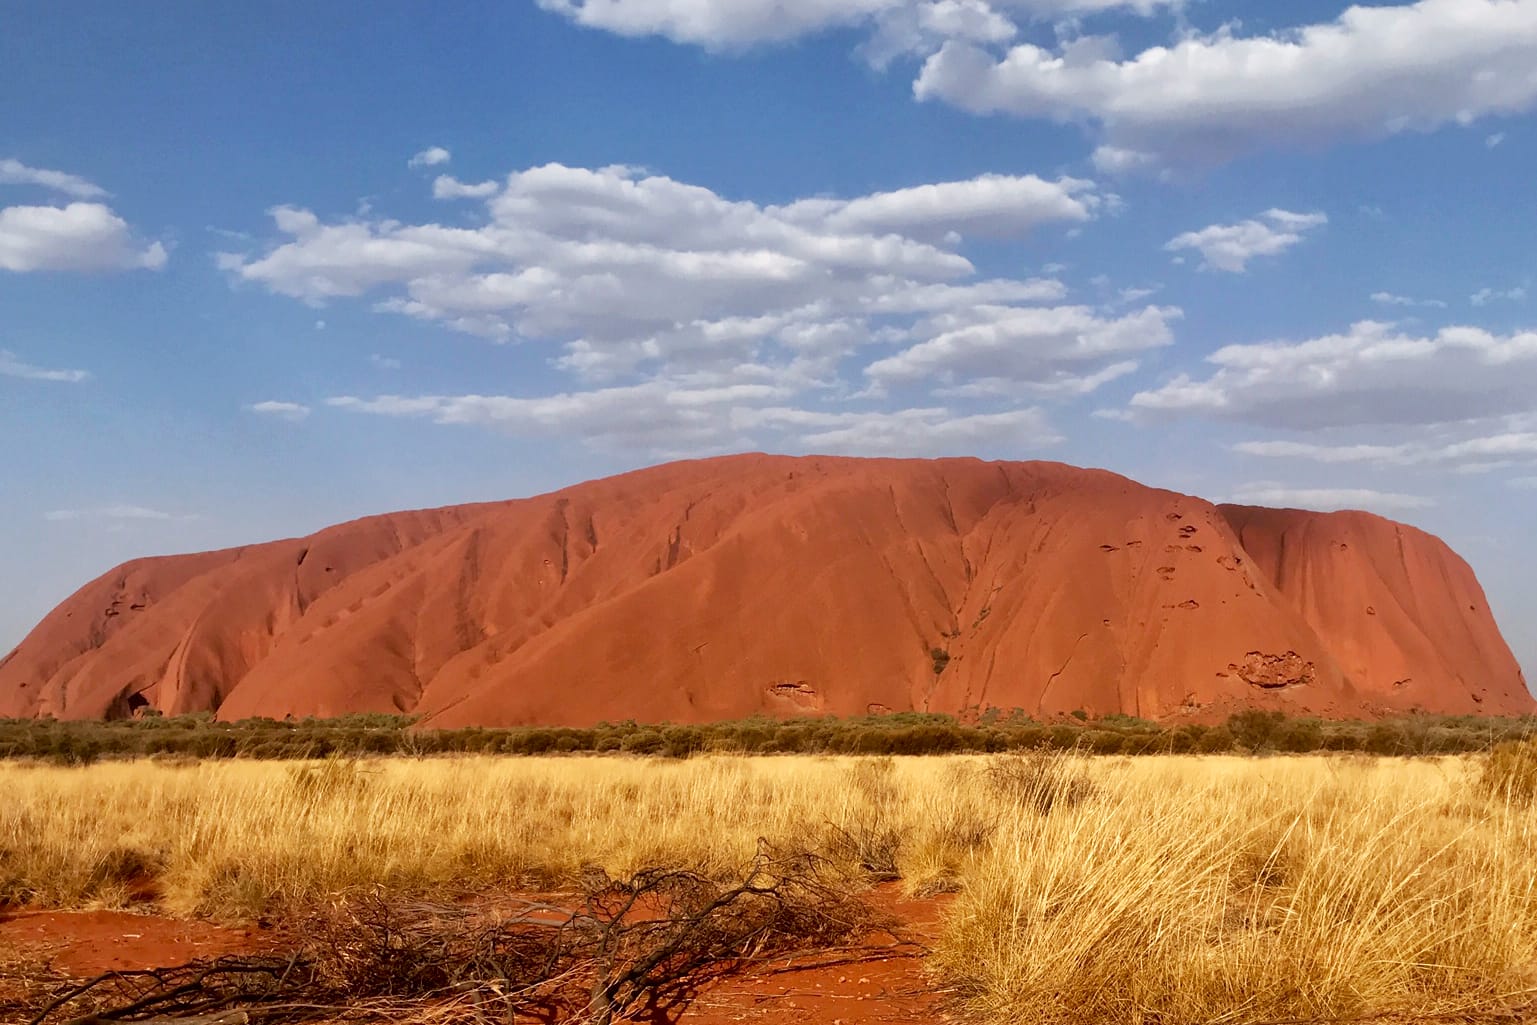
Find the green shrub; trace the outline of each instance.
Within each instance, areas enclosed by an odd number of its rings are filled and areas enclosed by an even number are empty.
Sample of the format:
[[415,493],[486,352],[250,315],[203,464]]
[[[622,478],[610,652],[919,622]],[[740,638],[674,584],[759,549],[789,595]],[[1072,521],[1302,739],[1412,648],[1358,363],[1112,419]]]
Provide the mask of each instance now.
[[216,721],[208,715],[106,721],[0,720],[0,758],[41,759],[64,765],[161,755],[212,759],[235,758],[286,759],[472,753],[522,755],[617,751],[682,758],[704,750],[748,753],[891,754],[997,753],[1046,747],[1125,755],[1169,753],[1352,751],[1388,755],[1423,756],[1487,751],[1503,742],[1521,740],[1537,731],[1537,720],[1522,718],[1439,717],[1422,714],[1374,722],[1289,719],[1279,712],[1251,711],[1232,716],[1226,725],[1160,724],[1121,714],[1091,720],[1082,710],[1051,723],[1037,723],[1018,710],[1000,717],[994,709],[974,709],[969,719],[914,711],[856,717],[778,720],[766,717],[694,726],[621,722],[582,728],[521,727],[423,730],[406,716],[364,715],[333,719]]
[[1200,753],[1219,753],[1233,750],[1236,739],[1229,726],[1224,725],[1206,729],[1196,740],[1195,750]]
[[663,753],[672,758],[686,758],[702,750],[705,743],[704,730],[698,727],[678,726],[668,726],[661,731],[664,742]]
[[1119,733],[1113,731],[1092,729],[1084,732],[1081,741],[1081,746],[1093,754],[1103,755],[1120,754],[1126,749],[1128,738]]
[[667,742],[663,734],[655,730],[640,730],[627,736],[620,741],[619,749],[629,754],[648,755],[660,753],[666,748]]
[[66,733],[59,737],[49,754],[50,760],[57,764],[73,766],[83,766],[92,764],[100,759],[102,752],[102,745],[95,739],[70,733]]
[[1252,709],[1230,716],[1227,725],[1231,735],[1237,743],[1251,752],[1274,749],[1276,736],[1285,723],[1284,712]]
[[1278,725],[1272,736],[1272,742],[1276,750],[1294,753],[1305,753],[1319,750],[1324,741],[1324,729],[1321,721],[1314,719],[1285,720]]
[[1371,724],[1367,730],[1364,749],[1367,753],[1386,756],[1408,753],[1407,735],[1401,722],[1384,721]]

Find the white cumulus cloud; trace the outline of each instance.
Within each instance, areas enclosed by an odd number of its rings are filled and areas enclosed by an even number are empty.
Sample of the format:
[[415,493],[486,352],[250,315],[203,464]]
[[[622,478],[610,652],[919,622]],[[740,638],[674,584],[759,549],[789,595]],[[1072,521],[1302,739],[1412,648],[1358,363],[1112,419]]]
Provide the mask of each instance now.
[[1269,426],[1299,429],[1392,424],[1433,424],[1530,412],[1537,406],[1537,332],[1527,331],[1501,335],[1477,327],[1450,326],[1428,335],[1415,335],[1389,324],[1364,320],[1342,333],[1298,342],[1276,341],[1225,346],[1206,358],[1214,371],[1200,379],[1184,373],[1158,388],[1139,392],[1131,399],[1131,412],[1140,415],[1203,415]]
[[144,247],[135,241],[127,223],[106,206],[98,203],[74,202],[63,207],[45,206],[14,206],[0,209],[0,269],[15,272],[48,271],[105,271],[142,269],[159,270],[167,261],[167,251],[159,241]]
[[517,394],[512,384],[475,394],[334,395],[326,403],[334,409],[537,436],[578,438],[595,447],[667,455],[749,448],[923,455],[984,449],[1023,457],[1060,439],[1036,401],[1071,400],[1136,370],[1137,354],[1168,345],[1177,308],[1118,308],[1114,314],[1072,302],[1059,279],[980,275],[965,251],[969,239],[1018,239],[1048,227],[1078,225],[1116,211],[1119,201],[1089,180],[989,174],[965,181],[926,183],[851,197],[807,197],[775,206],[731,199],[703,187],[630,167],[576,168],[553,164],[521,170],[481,187],[435,182],[436,196],[471,200],[476,215],[455,226],[405,222],[380,214],[327,221],[296,205],[272,210],[278,237],[252,253],[222,253],[219,263],[232,277],[311,304],[353,300],[460,331],[546,349],[550,366],[574,380],[552,394]]
[[1258,150],[1371,139],[1531,111],[1537,102],[1537,0],[1421,0],[1417,3],[1350,7],[1334,20],[1245,37],[1231,27],[1123,57],[1115,39],[1079,37],[1053,48],[1020,42],[1001,54],[970,40],[951,40],[927,60],[913,89],[920,99],[939,99],[973,112],[1006,114],[1091,125],[1102,147],[1100,168],[1121,170],[1176,164],[1210,164]]
[[501,186],[494,179],[478,183],[464,183],[449,175],[440,175],[433,182],[433,197],[441,200],[464,199],[484,199],[496,193]]
[[984,0],[937,0],[926,3],[906,3],[893,6],[876,17],[873,35],[860,47],[860,52],[871,65],[882,69],[899,57],[910,54],[927,55],[949,40],[958,39],[987,44],[1003,43],[1015,37],[1020,29],[1013,21]]
[[660,36],[675,42],[717,50],[738,49],[759,44],[782,42],[839,28],[860,28],[871,35],[860,51],[878,67],[906,52],[927,53],[948,38],[999,44],[1015,36],[1015,21],[1054,20],[1116,9],[1144,14],[1181,5],[1184,0],[728,0],[538,0],[539,5],[580,25],[625,36]]
[[[298,207],[275,208],[275,226],[285,237],[256,254],[222,254],[221,265],[235,277],[308,302],[369,295],[376,307],[496,339],[520,339],[558,346],[557,366],[594,381],[616,381],[634,373],[676,373],[765,361],[823,373],[863,346],[901,341],[916,345],[953,327],[945,315],[983,307],[1016,308],[1063,299],[1065,288],[1053,279],[980,277],[961,249],[968,236],[1018,238],[1051,224],[1079,224],[1114,208],[1114,199],[1082,179],[987,175],[966,181],[933,183],[849,198],[807,198],[776,207],[725,198],[709,189],[625,167],[590,169],[548,165],[512,173],[494,193],[481,197],[483,222],[470,228],[357,219],[329,223]],[[1052,381],[1062,368],[1101,369],[1079,351],[1037,361]]]
[[408,161],[408,166],[412,168],[419,168],[440,166],[449,163],[452,159],[450,151],[440,146],[433,146],[415,153]]
[[1066,177],[1051,181],[1032,175],[1017,176],[986,174],[969,180],[923,185],[846,200],[806,199],[775,210],[784,220],[838,233],[883,235],[892,233],[931,239],[953,233],[964,236],[1009,237],[1024,235],[1045,222],[1085,222],[1104,208],[1114,208],[1117,198],[1099,194],[1093,181]]
[[1031,307],[1022,308],[980,306],[933,318],[928,338],[895,355],[875,361],[864,370],[867,376],[880,386],[928,381],[949,387],[963,386],[967,395],[1035,387],[1048,392],[1082,379],[1086,368],[1090,374],[1111,364],[1116,378],[1135,369],[1136,363],[1124,357],[1169,345],[1174,340],[1168,324],[1181,315],[1176,307],[1153,307],[1112,319],[1083,306]]
[[1299,244],[1307,233],[1327,223],[1327,216],[1317,212],[1301,214],[1279,209],[1271,209],[1254,218],[1234,224],[1215,224],[1199,230],[1181,233],[1163,247],[1170,252],[1195,249],[1203,258],[1203,268],[1235,273],[1245,273],[1249,262],[1257,257],[1278,255]]

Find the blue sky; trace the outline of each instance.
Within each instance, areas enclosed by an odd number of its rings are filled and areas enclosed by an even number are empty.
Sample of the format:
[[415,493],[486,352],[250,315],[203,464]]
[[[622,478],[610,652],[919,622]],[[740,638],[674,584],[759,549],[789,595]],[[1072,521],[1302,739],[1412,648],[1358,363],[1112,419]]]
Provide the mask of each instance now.
[[86,579],[127,558],[289,536],[370,512],[524,495],[680,456],[743,450],[1063,459],[1219,500],[1370,509],[1438,532],[1474,564],[1529,675],[1537,668],[1537,398],[1537,0],[1439,0],[1366,6],[1131,0],[547,0],[480,4],[8,4],[0,14],[0,436],[0,650]]

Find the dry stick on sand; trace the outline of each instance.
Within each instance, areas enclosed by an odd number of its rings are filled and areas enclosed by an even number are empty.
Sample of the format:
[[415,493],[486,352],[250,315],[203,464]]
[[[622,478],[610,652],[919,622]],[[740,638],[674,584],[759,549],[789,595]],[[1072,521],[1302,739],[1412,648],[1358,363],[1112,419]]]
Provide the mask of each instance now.
[[[341,901],[303,923],[305,946],[293,959],[231,959],[146,972],[109,973],[66,990],[38,1012],[29,1025],[115,1025],[126,1022],[190,1025],[262,1025],[318,1020],[399,1020],[408,1014],[441,1023],[504,1021],[531,1011],[601,1025],[640,1008],[659,1010],[686,1002],[702,982],[762,958],[841,947],[877,927],[892,928],[829,874],[824,861],[808,855],[783,855],[764,845],[741,882],[724,886],[690,871],[647,869],[625,880],[596,879],[575,909],[521,900],[500,914],[451,905],[393,902],[382,892]],[[88,1000],[97,1005],[85,1016],[62,1018],[63,1012]]]

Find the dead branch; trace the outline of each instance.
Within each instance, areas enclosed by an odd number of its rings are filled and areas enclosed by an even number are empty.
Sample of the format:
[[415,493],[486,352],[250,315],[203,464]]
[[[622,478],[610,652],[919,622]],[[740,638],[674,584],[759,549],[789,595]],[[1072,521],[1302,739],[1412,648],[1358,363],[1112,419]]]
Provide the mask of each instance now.
[[785,855],[764,845],[740,879],[724,884],[687,870],[647,869],[619,881],[601,875],[566,905],[525,900],[497,909],[397,900],[382,892],[348,896],[299,923],[303,944],[292,958],[222,959],[142,972],[113,972],[66,987],[39,1009],[28,1025],[285,1025],[316,1020],[364,1022],[428,1017],[434,1025],[510,1022],[516,1014],[603,1025],[614,1020],[685,1004],[705,981],[759,960],[807,952],[841,950],[881,924],[867,904],[848,894],[818,858],[802,854]]

